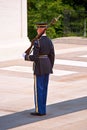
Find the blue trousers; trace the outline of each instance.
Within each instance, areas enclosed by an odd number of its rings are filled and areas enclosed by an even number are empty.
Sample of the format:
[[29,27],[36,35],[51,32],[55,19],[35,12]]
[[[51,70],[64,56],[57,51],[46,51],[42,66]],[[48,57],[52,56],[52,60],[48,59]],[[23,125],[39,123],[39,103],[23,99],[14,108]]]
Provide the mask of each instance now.
[[35,89],[34,88],[35,92],[34,90],[35,100],[35,104],[36,112],[39,112],[41,114],[46,114],[46,107],[47,93],[49,78],[49,74],[45,74],[47,75],[37,76],[36,74],[36,87],[34,87]]

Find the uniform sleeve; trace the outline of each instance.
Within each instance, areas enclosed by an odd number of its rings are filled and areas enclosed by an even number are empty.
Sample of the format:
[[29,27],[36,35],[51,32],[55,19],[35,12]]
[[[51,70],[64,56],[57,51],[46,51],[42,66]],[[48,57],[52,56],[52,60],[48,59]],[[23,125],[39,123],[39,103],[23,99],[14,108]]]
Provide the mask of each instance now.
[[48,56],[50,60],[50,61],[53,68],[55,57],[55,53],[53,43],[51,41],[51,47],[50,52]]
[[32,61],[37,61],[39,56],[39,47],[38,43],[39,45],[38,41],[35,41],[34,43],[33,54],[31,55],[27,55],[26,58],[27,60]]

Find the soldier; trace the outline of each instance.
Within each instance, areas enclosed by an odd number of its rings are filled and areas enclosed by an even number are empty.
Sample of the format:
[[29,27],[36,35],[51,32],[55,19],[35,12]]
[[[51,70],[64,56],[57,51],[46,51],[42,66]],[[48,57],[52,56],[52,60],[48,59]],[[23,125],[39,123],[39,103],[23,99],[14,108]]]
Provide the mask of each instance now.
[[[34,54],[26,55],[25,56],[25,60],[32,61],[33,61],[34,67],[33,65],[34,73],[34,90],[35,108],[35,112],[32,112],[31,115],[35,115],[40,116],[46,115],[46,108],[47,92],[49,80],[49,74],[52,73],[53,73],[53,68],[55,56],[54,47],[51,40],[46,36],[46,30],[43,35],[39,39],[34,42],[33,53]],[[37,25],[37,31],[38,35],[42,32],[45,27],[46,29],[47,24],[45,23],[40,23],[38,24]]]

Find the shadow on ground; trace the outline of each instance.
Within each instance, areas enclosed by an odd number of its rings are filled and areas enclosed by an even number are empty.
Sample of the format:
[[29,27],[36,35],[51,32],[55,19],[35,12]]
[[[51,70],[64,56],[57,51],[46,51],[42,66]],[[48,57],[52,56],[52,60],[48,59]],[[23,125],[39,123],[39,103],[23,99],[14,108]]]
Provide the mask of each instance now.
[[87,109],[87,97],[83,97],[75,99],[62,102],[54,104],[48,105],[47,108],[47,115],[45,116],[39,117],[35,116],[31,116],[30,113],[32,110],[33,112],[33,109],[29,110],[27,110],[15,113],[9,115],[1,116],[0,119],[0,130],[5,130],[21,126],[32,123],[40,121],[45,120],[56,117],[72,113]]

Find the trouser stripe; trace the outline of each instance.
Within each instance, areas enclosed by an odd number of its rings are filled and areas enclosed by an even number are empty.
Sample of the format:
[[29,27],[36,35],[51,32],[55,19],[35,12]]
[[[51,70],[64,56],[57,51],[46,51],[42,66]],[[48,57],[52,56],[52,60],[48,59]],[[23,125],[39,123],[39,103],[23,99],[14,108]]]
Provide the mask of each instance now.
[[35,111],[38,112],[38,100],[37,89],[36,76],[35,74],[34,77],[34,90],[35,102]]

